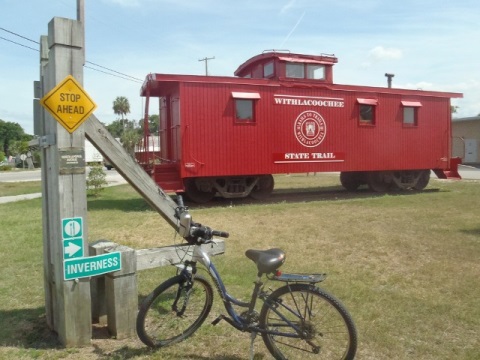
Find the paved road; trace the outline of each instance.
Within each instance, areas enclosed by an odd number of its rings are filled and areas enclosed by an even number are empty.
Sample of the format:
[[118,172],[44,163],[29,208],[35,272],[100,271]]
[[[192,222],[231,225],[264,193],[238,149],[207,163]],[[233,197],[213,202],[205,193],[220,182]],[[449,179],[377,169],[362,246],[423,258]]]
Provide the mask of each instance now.
[[0,182],[10,182],[33,181],[40,181],[41,177],[41,171],[40,169],[37,169],[33,170],[28,170],[22,171],[24,170],[14,171],[1,171],[0,174]]
[[459,168],[459,172],[462,177],[462,179],[475,180],[480,180],[480,168],[479,166],[473,167],[475,166],[460,165]]
[[[0,182],[11,182],[34,181],[41,181],[41,169],[34,169],[36,170],[16,171],[10,171],[0,172]],[[120,174],[114,169],[110,170],[105,170],[107,182],[111,185],[121,184],[126,182]],[[87,167],[87,176],[90,169]]]

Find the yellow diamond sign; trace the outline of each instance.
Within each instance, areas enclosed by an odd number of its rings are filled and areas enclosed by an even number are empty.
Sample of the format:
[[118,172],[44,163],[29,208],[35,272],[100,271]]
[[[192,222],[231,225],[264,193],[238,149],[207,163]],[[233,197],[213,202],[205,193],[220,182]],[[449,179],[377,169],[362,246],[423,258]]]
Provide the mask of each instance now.
[[81,86],[74,78],[73,76],[69,75],[41,99],[40,102],[67,131],[72,133],[90,116],[97,106]]

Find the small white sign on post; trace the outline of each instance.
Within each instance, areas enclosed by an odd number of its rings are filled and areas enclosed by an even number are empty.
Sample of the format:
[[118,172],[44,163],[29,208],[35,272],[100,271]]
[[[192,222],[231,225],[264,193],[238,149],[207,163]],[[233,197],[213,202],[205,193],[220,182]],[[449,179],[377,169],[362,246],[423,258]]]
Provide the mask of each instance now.
[[64,260],[69,259],[82,257],[84,256],[83,227],[83,217],[75,217],[73,218],[66,218],[62,219],[62,227],[63,249],[63,256]]

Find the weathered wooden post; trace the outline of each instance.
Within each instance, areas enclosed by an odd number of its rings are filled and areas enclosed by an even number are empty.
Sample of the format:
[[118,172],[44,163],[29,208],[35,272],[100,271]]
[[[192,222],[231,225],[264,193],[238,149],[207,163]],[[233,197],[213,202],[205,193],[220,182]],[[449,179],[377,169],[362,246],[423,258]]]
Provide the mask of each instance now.
[[[86,221],[86,184],[85,167],[81,157],[84,146],[84,131],[81,125],[75,124],[75,132],[70,132],[51,115],[45,111],[37,118],[35,128],[39,131],[40,139],[39,144],[42,149],[42,169],[44,261],[45,299],[47,323],[58,335],[61,342],[66,346],[80,346],[90,344],[92,331],[91,318],[90,285],[88,278],[68,280],[64,274],[65,258],[82,256],[88,247],[88,227]],[[74,20],[54,17],[48,25],[48,38],[41,37],[41,91],[44,96],[69,75],[81,84],[83,80],[84,50],[84,28],[81,19]],[[57,110],[67,123],[77,121],[73,113],[86,111],[77,107],[74,103],[78,98],[72,97],[70,83],[64,83],[64,88],[58,88],[58,98],[66,102],[55,104]],[[83,0],[78,0],[77,6],[83,9]],[[45,97],[41,102],[45,106]]]

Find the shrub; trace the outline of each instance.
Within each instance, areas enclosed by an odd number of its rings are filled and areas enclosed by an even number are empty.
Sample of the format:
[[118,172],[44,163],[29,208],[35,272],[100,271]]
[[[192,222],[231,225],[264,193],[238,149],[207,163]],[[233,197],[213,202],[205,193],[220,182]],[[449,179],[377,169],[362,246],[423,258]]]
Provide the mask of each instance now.
[[95,196],[95,197],[99,195],[101,191],[103,191],[104,187],[108,184],[106,180],[106,174],[100,164],[92,165],[91,169],[87,177],[86,186],[87,184],[87,192],[91,195]]

